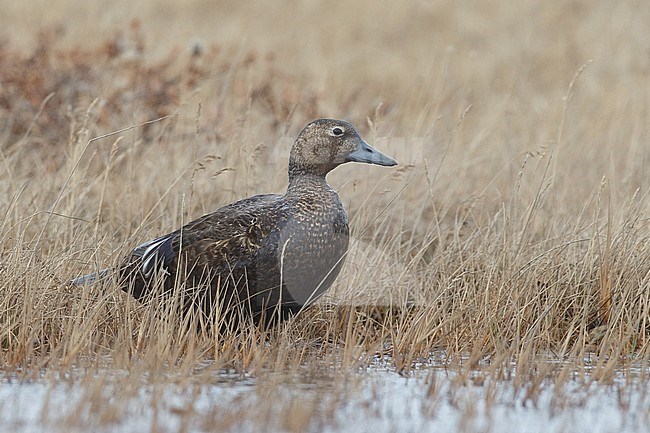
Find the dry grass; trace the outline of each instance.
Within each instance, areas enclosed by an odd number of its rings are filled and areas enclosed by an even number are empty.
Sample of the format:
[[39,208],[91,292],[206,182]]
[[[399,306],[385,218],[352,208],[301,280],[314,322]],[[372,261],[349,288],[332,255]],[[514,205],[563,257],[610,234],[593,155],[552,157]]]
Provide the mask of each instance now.
[[[45,20],[38,8],[3,2],[5,41],[0,47],[0,361],[2,370],[30,377],[80,366],[178,373],[190,378],[201,361],[270,380],[274,371],[355,371],[386,355],[396,370],[408,371],[441,349],[448,359],[471,368],[489,359],[488,375],[497,378],[516,361],[516,383],[535,394],[536,379],[567,368],[539,369],[539,355],[572,360],[571,369],[579,369],[585,356],[596,356],[596,379],[605,381],[632,359],[650,360],[650,68],[646,28],[650,10],[643,2],[519,5],[502,2],[488,9],[451,2],[422,2],[378,8],[373,3],[299,4],[274,9],[192,2],[140,2],[139,9],[114,5],[94,28],[89,24],[97,6],[68,3],[79,15],[73,24],[49,10],[57,27],[25,32],[27,20]],[[112,287],[68,288],[65,280],[115,262],[135,245],[235,199],[256,193],[284,190],[286,163],[292,139],[307,121],[323,115],[353,120],[367,140],[402,163],[396,170],[346,165],[330,175],[351,216],[354,241],[346,266],[327,299],[280,328],[264,334],[250,328],[231,338],[183,331],[172,318],[143,307]],[[126,27],[122,24],[133,16],[142,18]],[[191,45],[198,34],[205,41]]]

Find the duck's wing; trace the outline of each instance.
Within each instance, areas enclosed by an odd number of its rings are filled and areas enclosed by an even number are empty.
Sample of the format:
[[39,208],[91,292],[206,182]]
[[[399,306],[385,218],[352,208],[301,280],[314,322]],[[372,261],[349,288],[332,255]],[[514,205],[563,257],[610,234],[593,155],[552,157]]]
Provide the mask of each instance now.
[[132,251],[122,267],[122,271],[128,271],[134,278],[131,282],[131,289],[137,298],[157,272],[174,275],[179,265],[179,258],[183,258],[185,267],[208,270],[212,275],[230,271],[238,267],[247,265],[255,256],[260,248],[275,249],[271,244],[286,221],[286,214],[283,210],[284,205],[282,196],[268,194],[255,196],[230,204],[187,224],[179,230],[141,244]]
[[146,242],[138,246],[131,252],[130,259],[139,261],[140,270],[145,278],[150,278],[154,270],[161,267],[167,268],[177,255],[177,231]]

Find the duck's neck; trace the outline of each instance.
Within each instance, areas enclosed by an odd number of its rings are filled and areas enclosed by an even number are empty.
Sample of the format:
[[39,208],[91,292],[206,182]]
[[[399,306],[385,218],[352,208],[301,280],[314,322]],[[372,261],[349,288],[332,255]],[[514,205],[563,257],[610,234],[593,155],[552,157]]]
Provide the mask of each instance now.
[[309,177],[311,176],[322,177],[324,182],[325,176],[337,165],[330,161],[322,162],[324,161],[309,161],[304,158],[301,153],[296,151],[296,145],[295,143],[290,155],[288,169],[289,178],[291,183],[292,178],[296,178],[305,176]]
[[305,224],[310,226],[314,231],[318,227],[324,229],[323,221],[333,222],[344,224],[346,220],[344,208],[336,191],[330,187],[326,180],[325,176],[311,175],[304,175],[290,178],[289,184],[284,199],[285,203],[289,204],[293,210],[295,219],[302,221],[301,224]]
[[289,174],[289,182],[287,190],[287,194],[303,194],[307,192],[322,190],[331,191],[331,188],[327,182],[324,175],[308,174],[303,174],[297,175]]

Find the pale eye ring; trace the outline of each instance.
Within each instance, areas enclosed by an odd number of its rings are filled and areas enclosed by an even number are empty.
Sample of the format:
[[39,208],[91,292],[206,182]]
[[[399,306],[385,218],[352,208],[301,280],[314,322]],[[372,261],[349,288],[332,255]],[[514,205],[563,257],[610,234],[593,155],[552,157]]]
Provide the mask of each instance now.
[[342,136],[344,133],[345,132],[343,128],[339,127],[333,127],[331,131],[331,135],[336,136]]

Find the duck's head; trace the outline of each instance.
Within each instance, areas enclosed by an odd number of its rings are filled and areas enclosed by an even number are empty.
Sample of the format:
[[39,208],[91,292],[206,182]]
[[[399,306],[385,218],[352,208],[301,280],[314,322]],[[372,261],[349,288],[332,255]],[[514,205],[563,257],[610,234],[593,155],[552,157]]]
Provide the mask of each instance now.
[[373,148],[362,139],[359,133],[353,125],[345,121],[332,119],[318,119],[308,124],[301,132],[295,141],[290,153],[289,172],[290,177],[302,174],[308,174],[324,176],[335,167],[346,162],[357,162],[387,166],[393,166],[397,164],[395,160]]

